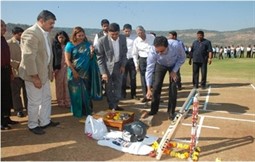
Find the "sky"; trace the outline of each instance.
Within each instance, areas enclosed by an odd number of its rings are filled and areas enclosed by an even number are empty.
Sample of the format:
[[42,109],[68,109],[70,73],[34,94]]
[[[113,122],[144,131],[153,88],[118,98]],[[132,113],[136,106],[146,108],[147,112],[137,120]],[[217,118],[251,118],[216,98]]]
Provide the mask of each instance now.
[[251,1],[123,1],[125,2],[117,1],[37,1],[1,1],[1,18],[7,23],[15,23],[31,25],[35,23],[38,15],[44,9],[53,12],[56,16],[57,20],[55,23],[55,27],[70,27],[81,26],[84,28],[101,28],[100,21],[105,18],[112,22],[118,23],[121,27],[127,23],[131,24],[134,28],[139,25],[142,25],[146,30],[157,31],[183,30],[188,29],[198,29],[222,31],[232,31],[251,27],[255,27],[255,0]]

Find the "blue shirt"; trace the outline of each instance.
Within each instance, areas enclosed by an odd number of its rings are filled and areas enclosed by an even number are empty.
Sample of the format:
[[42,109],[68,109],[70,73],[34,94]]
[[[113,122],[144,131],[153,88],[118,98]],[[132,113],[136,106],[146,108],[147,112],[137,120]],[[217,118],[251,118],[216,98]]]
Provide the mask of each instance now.
[[147,59],[146,78],[146,82],[147,86],[153,85],[152,84],[152,76],[155,68],[155,64],[157,63],[164,66],[169,67],[169,68],[172,67],[172,71],[176,73],[184,62],[186,57],[185,52],[182,45],[178,41],[174,40],[170,39],[172,40],[168,40],[169,45],[168,46],[164,54],[158,54],[156,51],[154,46],[150,48],[149,54]]
[[209,40],[203,39],[202,38],[201,42],[197,40],[193,42],[191,50],[191,55],[192,55],[191,57],[193,58],[193,62],[195,62],[202,63],[207,62],[208,58],[209,51],[210,52],[212,52],[212,48],[211,43]]

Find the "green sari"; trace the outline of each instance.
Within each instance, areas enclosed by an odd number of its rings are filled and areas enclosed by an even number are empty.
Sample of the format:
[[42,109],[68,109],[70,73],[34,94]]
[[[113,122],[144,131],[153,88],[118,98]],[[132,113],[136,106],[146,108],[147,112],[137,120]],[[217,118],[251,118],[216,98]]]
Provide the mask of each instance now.
[[79,79],[75,79],[73,76],[73,73],[70,67],[68,67],[67,72],[67,77],[69,93],[71,101],[71,111],[73,112],[73,116],[78,117],[82,117],[83,115],[88,116],[86,115],[91,115],[93,107],[92,103],[92,99],[102,99],[100,76],[95,54],[91,59],[90,46],[91,45],[89,42],[85,41],[75,46],[70,42],[68,42],[66,46],[65,51],[71,54],[71,61],[79,75]]

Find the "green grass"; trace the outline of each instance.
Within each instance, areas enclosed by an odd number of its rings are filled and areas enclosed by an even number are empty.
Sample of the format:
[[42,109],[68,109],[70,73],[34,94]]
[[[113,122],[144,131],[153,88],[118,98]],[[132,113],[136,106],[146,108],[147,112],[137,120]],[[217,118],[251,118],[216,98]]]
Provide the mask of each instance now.
[[[227,78],[235,79],[255,84],[255,59],[247,58],[242,58],[218,60],[217,58],[214,58],[211,65],[208,65],[208,74],[210,78],[218,79],[216,78],[222,79],[220,78],[229,79]],[[181,68],[181,75],[185,77],[186,76],[192,76],[192,68],[193,67],[188,64],[188,60],[187,58],[184,64]]]

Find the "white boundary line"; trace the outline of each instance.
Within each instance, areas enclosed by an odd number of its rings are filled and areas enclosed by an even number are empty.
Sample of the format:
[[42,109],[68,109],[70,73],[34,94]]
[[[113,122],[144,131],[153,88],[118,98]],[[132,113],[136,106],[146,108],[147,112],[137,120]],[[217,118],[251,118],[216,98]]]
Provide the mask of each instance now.
[[255,86],[252,84],[250,84],[253,89],[255,90]]
[[221,119],[230,120],[237,121],[250,122],[255,123],[255,120],[240,119],[234,118],[223,117],[217,116],[202,115],[198,115],[201,117],[204,117],[216,119]]
[[210,110],[204,110],[200,109],[200,111],[206,111],[210,112],[223,113],[231,114],[242,115],[251,116],[255,116],[255,114],[249,113],[242,113],[234,112],[224,111]]
[[198,144],[199,138],[201,133],[201,129],[203,124],[204,119],[204,115],[203,117],[202,115],[199,121],[199,124],[197,130],[198,128],[196,135],[197,140],[196,145]]
[[[203,125],[200,127],[204,128],[215,129],[221,129],[218,127],[210,126]],[[192,126],[192,124],[184,123],[182,123],[182,125],[187,126]],[[199,125],[198,124],[198,126],[199,126]]]
[[209,86],[208,92],[206,98],[206,100],[204,104],[203,110],[206,110],[208,103],[211,90],[211,86]]

